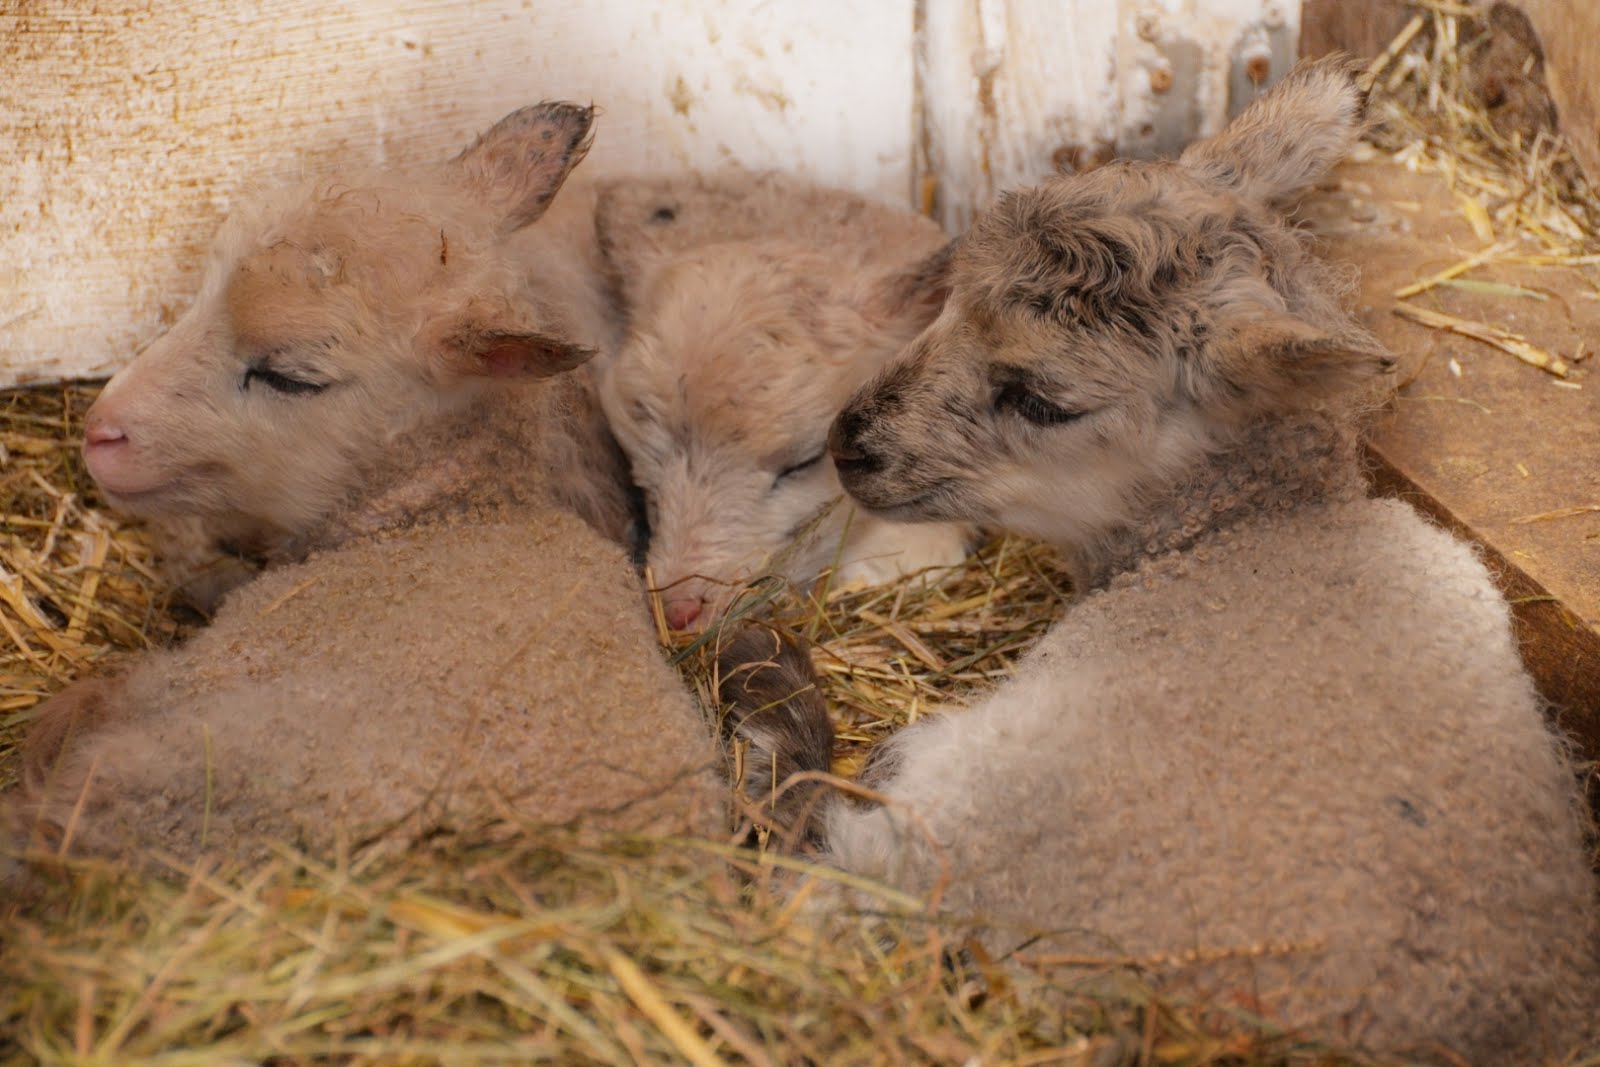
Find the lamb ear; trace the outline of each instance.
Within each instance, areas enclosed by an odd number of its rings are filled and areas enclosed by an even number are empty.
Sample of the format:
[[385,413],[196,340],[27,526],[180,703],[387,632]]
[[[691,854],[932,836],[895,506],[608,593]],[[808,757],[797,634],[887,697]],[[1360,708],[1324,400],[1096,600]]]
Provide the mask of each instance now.
[[595,356],[595,350],[526,326],[501,309],[474,306],[461,313],[437,317],[424,326],[416,342],[431,371],[445,379],[465,376],[542,378],[569,371]]
[[1345,393],[1393,371],[1395,361],[1376,339],[1356,328],[1333,334],[1285,312],[1267,312],[1238,327],[1231,336],[1221,337],[1208,346],[1204,361],[1207,392],[1220,393],[1241,403],[1246,410],[1288,408]]
[[897,319],[903,316],[916,315],[925,322],[932,322],[942,308],[950,292],[954,257],[960,238],[948,242],[937,251],[910,266],[896,270],[875,285],[870,298],[869,313],[888,319]]
[[596,240],[605,261],[607,273],[625,308],[636,306],[657,266],[683,243],[677,225],[681,198],[675,188],[667,182],[638,179],[622,179],[597,183],[595,221]]
[[604,255],[613,284],[626,305],[633,306],[647,289],[651,275],[669,257],[724,242],[790,238],[799,234],[809,235],[819,189],[799,179],[776,173],[753,173],[733,165],[709,174],[622,177],[598,182],[595,215],[596,240]]
[[592,143],[594,109],[563,102],[547,102],[516,110],[498,122],[448,164],[452,176],[503,216],[500,231],[506,235],[537,220],[544,212],[574,167],[584,158]]
[[1366,97],[1355,81],[1355,70],[1347,57],[1337,55],[1299,64],[1282,81],[1252,103],[1217,135],[1195,143],[1181,154],[1179,163],[1202,177],[1259,201],[1284,199],[1315,181],[1352,150],[1364,124]]

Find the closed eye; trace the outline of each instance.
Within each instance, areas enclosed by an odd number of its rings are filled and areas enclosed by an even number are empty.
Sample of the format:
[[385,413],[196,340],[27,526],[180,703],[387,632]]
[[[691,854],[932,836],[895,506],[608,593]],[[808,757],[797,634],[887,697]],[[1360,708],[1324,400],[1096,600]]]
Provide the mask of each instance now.
[[773,485],[774,489],[782,482],[791,476],[808,470],[817,467],[825,457],[827,453],[825,445],[807,458],[783,469],[776,475]]
[[997,411],[1012,411],[1031,423],[1042,426],[1061,425],[1082,418],[1087,412],[1063,407],[1038,395],[1019,382],[1013,381],[1001,386],[994,402]]
[[253,382],[257,382],[282,395],[312,395],[320,393],[326,389],[330,383],[314,381],[290,375],[273,369],[262,362],[248,366],[242,380],[241,388],[248,390]]

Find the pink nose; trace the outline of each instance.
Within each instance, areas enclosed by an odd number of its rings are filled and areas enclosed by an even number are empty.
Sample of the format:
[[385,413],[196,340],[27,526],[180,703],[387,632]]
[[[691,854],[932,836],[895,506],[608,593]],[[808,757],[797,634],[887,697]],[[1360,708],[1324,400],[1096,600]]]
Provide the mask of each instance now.
[[86,422],[85,435],[86,447],[108,446],[127,439],[126,434],[120,427],[92,413]]
[[664,605],[664,613],[669,626],[676,630],[684,630],[699,617],[704,607],[704,602],[699,598],[669,599]]

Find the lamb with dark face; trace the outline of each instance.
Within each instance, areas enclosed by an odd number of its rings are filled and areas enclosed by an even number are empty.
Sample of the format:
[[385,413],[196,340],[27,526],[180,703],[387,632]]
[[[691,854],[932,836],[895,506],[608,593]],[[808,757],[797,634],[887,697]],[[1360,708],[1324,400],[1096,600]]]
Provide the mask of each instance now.
[[1273,407],[1337,394],[1389,370],[1390,358],[1338,311],[1347,280],[1312,256],[1264,203],[1285,179],[1296,181],[1336,160],[1344,142],[1320,137],[1300,146],[1302,171],[1266,170],[1213,158],[1225,145],[1199,144],[1180,163],[1116,163],[1086,175],[1006,195],[960,242],[951,261],[952,290],[943,313],[896,362],[857,394],[834,422],[831,441],[835,461],[850,494],[873,511],[905,521],[989,521],[1066,546],[1093,572],[1119,532],[1147,521],[1152,496],[1159,496]]
[[1506,606],[1474,552],[1400,503],[1368,498],[1357,447],[1364,418],[1386,388],[1391,359],[1337,304],[1347,287],[1270,208],[1336,163],[1358,134],[1361,94],[1338,63],[1305,64],[1218,136],[1192,146],[1177,162],[1120,164],[1006,196],[959,244],[944,312],[835,419],[829,444],[847,491],[868,510],[899,520],[985,522],[1051,540],[1066,552],[1082,596],[1005,685],[970,710],[924,717],[889,741],[878,809],[833,804],[823,827],[834,863],[939,896],[945,910],[974,918],[997,957],[1036,937],[1030,951],[1151,960],[1144,973],[1167,987],[1235,1004],[1298,1034],[1434,1061],[1522,1064],[1569,1051],[1596,1013],[1596,908],[1573,773],[1519,659]]

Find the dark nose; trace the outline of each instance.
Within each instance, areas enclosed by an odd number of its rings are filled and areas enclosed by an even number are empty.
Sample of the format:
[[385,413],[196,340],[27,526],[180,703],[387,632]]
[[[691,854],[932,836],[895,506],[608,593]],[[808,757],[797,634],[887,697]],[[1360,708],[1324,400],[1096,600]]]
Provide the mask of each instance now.
[[861,442],[862,434],[867,426],[867,419],[858,408],[846,408],[834,420],[834,425],[827,430],[827,453],[834,458],[834,467],[846,488],[850,488],[851,480],[875,473],[883,467],[883,460],[866,450]]
[[856,408],[848,408],[836,417],[831,426],[828,438],[828,450],[837,470],[842,474],[871,472],[881,465],[879,461],[865,452],[861,444],[861,434],[866,422],[865,417]]
[[854,414],[848,411],[837,416],[831,425],[827,441],[828,451],[835,463],[850,462],[862,458],[862,454],[854,443]]

